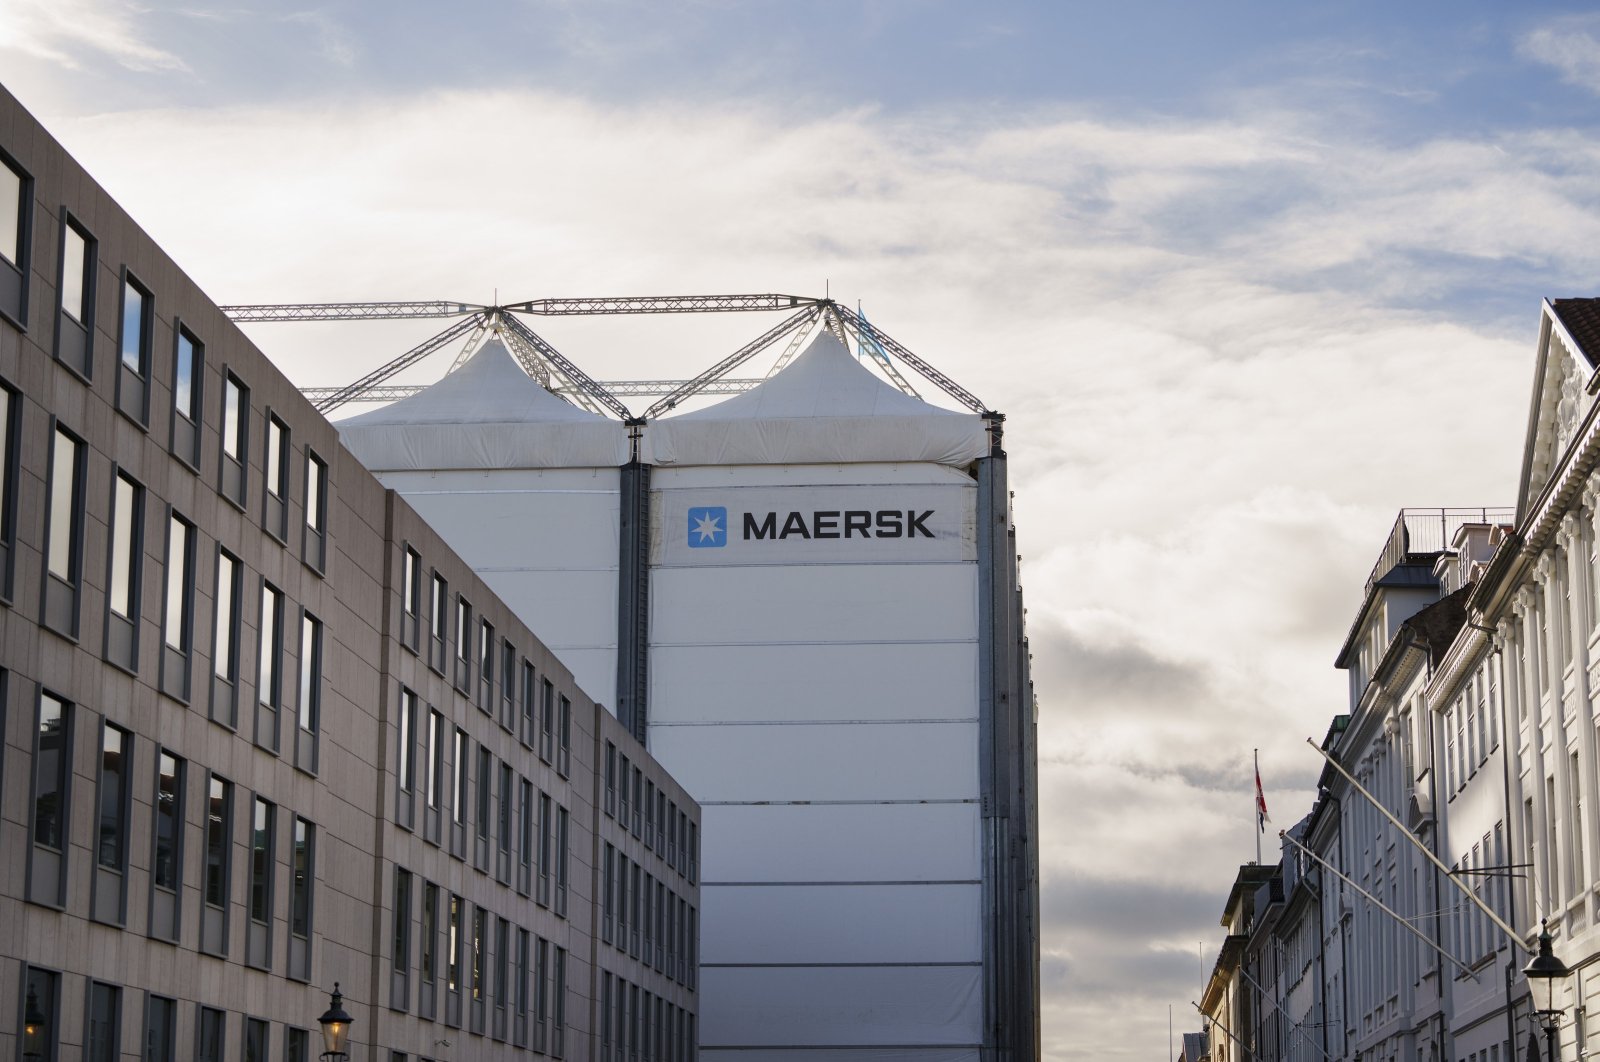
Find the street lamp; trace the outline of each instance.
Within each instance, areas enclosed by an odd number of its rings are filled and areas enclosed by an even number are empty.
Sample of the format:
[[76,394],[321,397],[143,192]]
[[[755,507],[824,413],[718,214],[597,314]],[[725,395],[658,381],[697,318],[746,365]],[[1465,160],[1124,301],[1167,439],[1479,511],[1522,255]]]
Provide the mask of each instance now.
[[342,996],[339,990],[339,983],[336,981],[328,1009],[318,1020],[323,1032],[325,1049],[320,1058],[329,1059],[348,1060],[348,1055],[346,1049],[350,1026],[353,1020],[342,1008]]
[[46,1030],[46,1019],[39,1009],[35,988],[31,984],[28,989],[25,1005],[23,1039],[23,1054],[26,1059],[42,1059],[45,1054]]
[[1559,1062],[1559,1028],[1562,1011],[1554,1007],[1554,989],[1556,979],[1568,977],[1572,972],[1563,962],[1553,955],[1552,940],[1546,921],[1542,920],[1538,952],[1525,968],[1524,972],[1530,983],[1530,996],[1533,992],[1533,981],[1542,980],[1546,985],[1547,1005],[1545,1009],[1535,1011],[1541,1020],[1546,1037],[1547,1055],[1545,1062]]

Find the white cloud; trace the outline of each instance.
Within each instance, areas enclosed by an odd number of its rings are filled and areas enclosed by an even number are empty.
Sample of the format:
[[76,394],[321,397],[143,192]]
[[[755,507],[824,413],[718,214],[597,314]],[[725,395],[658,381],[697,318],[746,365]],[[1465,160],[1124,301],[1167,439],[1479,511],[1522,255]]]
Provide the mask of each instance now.
[[1525,34],[1518,43],[1518,53],[1525,58],[1550,66],[1559,71],[1566,82],[1600,93],[1600,15],[1580,15],[1554,19]]
[[[1110,120],[1070,111],[892,117],[867,109],[796,120],[754,104],[690,109],[663,102],[616,108],[532,92],[480,92],[314,107],[128,113],[59,123],[56,132],[219,302],[528,296],[768,289],[861,298],[874,322],[1006,413],[1022,553],[1040,679],[1044,866],[1051,887],[1089,865],[1111,865],[1130,882],[1211,889],[1219,906],[1237,864],[1254,856],[1245,766],[1255,745],[1279,826],[1303,812],[1316,757],[1299,745],[1343,706],[1344,678],[1330,667],[1381,539],[1401,505],[1506,503],[1514,486],[1537,310],[1533,291],[1516,304],[1527,334],[1461,319],[1462,293],[1493,289],[1516,263],[1557,294],[1582,294],[1600,262],[1600,141],[1577,131],[1541,132],[1387,148],[1343,136],[1306,114],[1257,114],[1229,121]],[[596,377],[688,376],[752,337],[764,323],[730,318],[541,321],[536,327]],[[1140,997],[1152,1014],[1090,1002],[1083,985],[1110,946],[1071,908],[1044,947],[1050,972],[1046,1036],[1053,1055],[1149,1056],[1161,1041],[1159,998]],[[299,383],[344,383],[426,337],[427,324],[255,327],[256,339]],[[1213,918],[1187,936],[1165,929],[1119,943],[1138,956],[1120,987],[1133,999],[1150,970],[1180,971],[1196,939],[1216,940]]]
[[81,69],[86,63],[109,59],[128,70],[139,72],[188,70],[182,58],[151,43],[139,24],[149,10],[123,0],[3,0],[0,4],[0,51],[12,50],[73,69]]

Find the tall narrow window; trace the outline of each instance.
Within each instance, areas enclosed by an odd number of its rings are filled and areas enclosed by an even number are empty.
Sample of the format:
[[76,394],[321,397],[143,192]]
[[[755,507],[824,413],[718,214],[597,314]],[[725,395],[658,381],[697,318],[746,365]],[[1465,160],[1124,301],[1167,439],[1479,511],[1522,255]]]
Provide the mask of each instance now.
[[1585,858],[1583,807],[1579,751],[1573,750],[1569,757],[1567,786],[1570,796],[1569,811],[1569,895],[1578,895],[1585,886],[1587,877]]
[[159,753],[154,819],[154,853],[152,871],[153,883],[159,888],[176,892],[181,882],[182,786],[185,761],[164,750]]
[[410,961],[412,876],[409,871],[397,867],[395,871],[392,918],[392,970],[390,1000],[390,1008],[404,1010],[408,1007]]
[[176,512],[171,512],[168,521],[166,551],[166,582],[163,609],[163,647],[159,682],[163,692],[177,699],[187,701],[190,693],[190,652],[193,640],[192,619],[194,592],[194,534],[192,525]]
[[32,836],[34,845],[58,852],[64,852],[67,833],[68,787],[71,763],[70,734],[70,706],[53,695],[40,693],[34,752],[34,790]]
[[145,1023],[145,1062],[174,1062],[177,1035],[176,1000],[147,993]]
[[463,900],[459,895],[451,894],[448,907],[447,930],[446,982],[448,991],[458,994],[461,984],[462,930],[461,920]]
[[265,1020],[247,1017],[244,1021],[244,1062],[268,1062],[269,1036],[269,1023]]
[[437,926],[439,887],[425,881],[422,894],[420,950],[420,969],[422,983],[430,993],[437,978]]
[[285,1062],[311,1062],[310,1043],[310,1034],[307,1029],[289,1027],[285,1029],[286,1045]]
[[478,653],[478,703],[481,710],[487,713],[493,713],[495,628],[485,619],[480,621]]
[[299,675],[298,726],[301,731],[314,735],[319,729],[322,660],[322,622],[308,612],[303,612],[301,626]]
[[438,711],[430,709],[427,743],[427,760],[426,797],[429,807],[437,809],[440,805],[440,791],[443,778],[443,717]]
[[415,550],[407,545],[402,554],[402,642],[413,654],[419,650],[419,638],[421,602],[420,557]]
[[124,472],[118,471],[112,478],[106,605],[107,609],[104,648],[105,659],[127,670],[136,670],[142,574],[144,489]]
[[551,1055],[557,1059],[564,1056],[566,968],[566,949],[555,945],[554,949],[552,1030]]
[[100,867],[120,873],[125,869],[126,857],[129,770],[127,753],[132,737],[124,730],[108,723],[103,726],[99,779],[99,810],[97,828],[97,862]]
[[534,791],[532,783],[526,779],[521,779],[519,808],[520,826],[519,850],[520,856],[518,875],[518,891],[525,896],[529,895],[532,887],[532,878],[534,858]]
[[89,988],[87,1041],[85,1055],[86,1062],[117,1062],[119,1051],[118,1043],[120,1008],[120,991],[117,987],[97,981],[91,981]]
[[543,1054],[547,1046],[550,1012],[549,971],[549,942],[540,937],[535,944],[535,1033],[534,1050]]
[[256,723],[256,743],[275,751],[278,745],[278,706],[280,702],[281,618],[281,593],[270,584],[263,583],[258,641],[257,700],[260,708]]
[[119,410],[142,426],[148,423],[149,384],[154,318],[152,294],[137,280],[125,271],[122,285],[119,347],[120,363],[116,388],[116,405]]
[[289,493],[290,435],[287,427],[277,416],[269,414],[267,418],[264,461],[265,479],[265,503],[263,513],[263,528],[282,542],[287,539],[287,504]]
[[557,809],[556,848],[556,879],[555,912],[563,917],[566,913],[568,889],[568,854],[569,814],[567,808],[561,807]]
[[258,796],[253,800],[250,868],[249,913],[250,920],[246,961],[251,965],[264,968],[270,964],[270,933],[273,905],[273,884],[276,807]]
[[466,811],[469,799],[470,774],[467,761],[470,743],[465,731],[458,727],[455,732],[453,765],[454,771],[454,805],[453,812],[457,825],[464,825],[466,821]]
[[433,599],[430,614],[430,644],[429,664],[436,670],[443,673],[446,665],[447,648],[448,586],[446,580],[435,571],[432,580]]
[[564,778],[569,776],[571,756],[571,704],[568,698],[563,695],[558,698],[559,710],[559,733],[558,754],[556,762],[558,774]]
[[456,618],[454,635],[456,639],[457,657],[454,667],[454,680],[457,688],[463,691],[470,690],[473,679],[474,662],[472,641],[473,631],[471,606],[465,598],[458,594],[456,600]]
[[220,493],[242,508],[245,502],[246,458],[248,451],[248,419],[250,404],[248,389],[231,373],[226,373],[224,377],[221,425],[221,465],[218,488]]
[[491,803],[494,784],[494,757],[487,747],[480,744],[478,749],[476,825],[478,836],[485,841],[489,838],[492,825]]
[[515,1004],[514,1040],[518,1047],[528,1047],[528,1023],[531,1000],[529,971],[530,953],[530,935],[528,929],[518,928],[517,933]]
[[193,469],[198,468],[200,458],[199,443],[203,385],[204,344],[180,324],[175,330],[174,363],[172,393],[174,415],[170,443],[171,452]]
[[514,802],[513,786],[514,780],[513,770],[509,763],[502,762],[499,769],[500,773],[497,813],[497,830],[498,852],[496,874],[503,881],[509,881],[511,865],[512,833],[512,822]]
[[16,534],[17,488],[20,445],[18,428],[20,424],[20,394],[0,380],[0,599],[9,602],[12,594],[12,557]]
[[196,1058],[198,1062],[225,1062],[224,1050],[226,1015],[224,1011],[202,1006],[199,1010]]
[[510,979],[509,974],[510,962],[510,922],[499,916],[496,920],[493,956],[494,970],[494,981],[493,990],[495,1011],[493,1035],[496,1040],[505,1040],[507,1036]]
[[294,823],[289,921],[290,937],[289,975],[307,981],[310,976],[310,944],[313,926],[313,896],[315,877],[315,826],[304,818],[296,817]]
[[219,549],[217,555],[212,653],[213,677],[211,703],[211,718],[230,727],[237,726],[238,642],[242,575],[240,563],[224,550]]
[[536,740],[537,724],[537,690],[534,665],[525,660],[522,667],[521,687],[522,715],[520,729],[520,738],[524,746],[532,748]]
[[308,448],[306,452],[306,473],[305,520],[302,553],[305,563],[318,573],[325,567],[328,494],[327,466],[317,454]]
[[472,1011],[472,1029],[481,1033],[484,1028],[484,1008],[486,996],[486,979],[485,952],[488,946],[487,933],[487,911],[481,906],[474,906],[469,940]]
[[27,251],[29,246],[32,210],[33,180],[21,167],[0,149],[0,315],[26,329],[27,285],[30,268]]
[[47,577],[44,596],[43,621],[51,628],[70,637],[77,635],[78,599],[81,583],[81,552],[83,529],[83,443],[59,426],[54,431],[47,509],[48,533],[46,549]]
[[228,900],[230,891],[232,802],[233,787],[230,782],[214,775],[208,780],[207,793],[206,845],[203,889],[204,907],[202,918],[201,949],[217,954],[225,954]]
[[59,974],[33,966],[24,966],[22,1001],[24,1006],[31,1006],[43,1020],[44,1032],[42,1050],[38,1057],[41,1062],[56,1062],[60,1035]]
[[413,800],[415,781],[414,777],[418,704],[416,693],[401,686],[397,724],[398,740],[396,763],[397,805],[397,818],[402,826],[408,828],[412,826]]
[[537,900],[541,905],[549,905],[554,839],[554,823],[551,798],[547,794],[541,793],[539,799],[540,840],[539,863],[539,878]]

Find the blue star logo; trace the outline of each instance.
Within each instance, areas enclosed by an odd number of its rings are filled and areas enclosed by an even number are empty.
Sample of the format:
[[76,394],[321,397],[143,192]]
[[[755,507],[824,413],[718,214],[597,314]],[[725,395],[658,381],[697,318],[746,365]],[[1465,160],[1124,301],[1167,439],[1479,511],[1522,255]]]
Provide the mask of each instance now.
[[710,507],[691,507],[688,511],[688,528],[687,541],[691,548],[725,547],[727,539],[727,511],[725,507],[712,506]]

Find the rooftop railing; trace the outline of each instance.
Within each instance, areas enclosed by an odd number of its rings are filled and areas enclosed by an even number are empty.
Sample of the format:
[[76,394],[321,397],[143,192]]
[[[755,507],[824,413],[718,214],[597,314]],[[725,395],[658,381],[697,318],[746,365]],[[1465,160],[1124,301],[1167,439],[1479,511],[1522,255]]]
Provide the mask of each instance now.
[[1370,596],[1375,583],[1408,558],[1434,555],[1447,550],[1458,531],[1465,525],[1511,525],[1515,518],[1515,509],[1508,507],[1488,507],[1484,508],[1409,508],[1401,510],[1366,584],[1366,592]]

